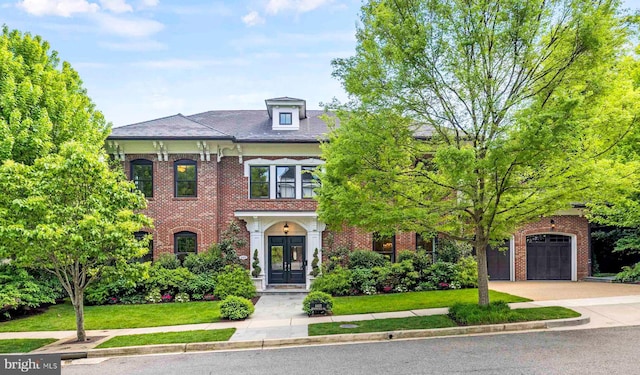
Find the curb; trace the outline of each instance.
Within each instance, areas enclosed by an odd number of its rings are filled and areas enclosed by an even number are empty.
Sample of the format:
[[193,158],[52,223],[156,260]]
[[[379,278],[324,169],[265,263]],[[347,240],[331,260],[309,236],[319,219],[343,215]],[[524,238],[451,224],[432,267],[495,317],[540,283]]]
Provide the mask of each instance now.
[[313,336],[297,338],[270,339],[228,342],[212,342],[181,344],[168,344],[99,349],[90,349],[85,352],[73,353],[65,353],[76,355],[72,358],[64,358],[64,353],[62,359],[94,358],[138,355],[194,352],[228,350],[277,348],[305,345],[320,345],[357,342],[375,342],[410,339],[505,332],[511,332],[582,325],[590,322],[590,318],[586,316],[575,318],[541,321],[475,326],[469,326],[418,330],[404,330],[368,333],[330,335],[322,336]]

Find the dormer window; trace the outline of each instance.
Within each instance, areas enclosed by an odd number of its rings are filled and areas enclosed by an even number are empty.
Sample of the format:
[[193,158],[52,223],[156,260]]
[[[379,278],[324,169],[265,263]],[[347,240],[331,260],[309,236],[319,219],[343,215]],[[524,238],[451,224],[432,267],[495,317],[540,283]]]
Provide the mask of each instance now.
[[290,112],[280,112],[279,115],[279,124],[282,125],[292,125],[292,113]]
[[279,131],[283,130],[290,131],[300,129],[300,123],[307,118],[306,113],[306,102],[301,99],[286,97],[282,97],[278,98],[268,99],[265,102],[269,116],[272,121],[272,130]]

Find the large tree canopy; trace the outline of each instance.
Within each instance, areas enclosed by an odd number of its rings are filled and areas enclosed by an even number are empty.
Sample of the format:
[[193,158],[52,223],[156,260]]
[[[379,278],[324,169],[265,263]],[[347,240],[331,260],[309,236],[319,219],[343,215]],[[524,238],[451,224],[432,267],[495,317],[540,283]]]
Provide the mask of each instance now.
[[124,265],[132,258],[143,256],[148,250],[147,244],[134,238],[133,233],[152,223],[149,218],[134,211],[146,207],[146,199],[121,172],[115,172],[110,169],[99,149],[73,143],[65,143],[59,153],[37,159],[34,165],[28,166],[10,161],[4,163],[0,168],[0,188],[5,194],[0,195],[0,258],[10,257],[16,265],[41,268],[55,274],[70,297],[76,312],[78,340],[85,340],[83,313],[84,290],[91,283],[101,277],[104,267]]
[[60,69],[57,54],[49,51],[49,45],[40,38],[4,28],[0,37],[0,164],[0,259],[8,258],[17,266],[43,269],[55,274],[70,297],[76,314],[78,340],[85,340],[83,305],[84,290],[92,282],[100,277],[103,269],[108,266],[127,264],[127,261],[148,251],[145,242],[135,240],[134,232],[151,225],[151,220],[135,211],[146,207],[146,200],[125,177],[122,171],[110,169],[102,148],[109,129],[102,115],[88,97],[77,73],[65,61]]
[[88,97],[77,72],[67,62],[63,62],[61,68],[57,53],[49,50],[49,44],[38,36],[33,37],[29,34],[22,34],[16,30],[10,31],[5,25],[0,36],[0,161],[9,160],[32,165],[36,158],[56,151],[64,142],[72,140],[90,144],[102,144],[109,131],[101,112],[95,110],[94,105]]
[[371,0],[362,7],[362,22],[357,34],[356,56],[334,61],[334,75],[342,82],[352,101],[336,107],[341,126],[334,128],[323,148],[326,166],[319,195],[319,213],[329,224],[350,224],[381,232],[403,231],[434,232],[471,243],[478,253],[479,304],[489,303],[485,249],[490,241],[505,240],[517,227],[567,207],[570,202],[585,200],[596,189],[606,189],[616,180],[617,164],[601,158],[636,124],[639,95],[629,74],[630,65],[622,61],[627,33],[615,1],[568,0],[564,1],[502,1]]

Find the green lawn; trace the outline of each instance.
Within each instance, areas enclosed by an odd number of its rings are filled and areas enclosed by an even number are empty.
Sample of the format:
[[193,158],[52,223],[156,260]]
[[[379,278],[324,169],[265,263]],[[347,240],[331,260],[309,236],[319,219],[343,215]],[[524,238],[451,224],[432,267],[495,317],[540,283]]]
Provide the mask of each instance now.
[[237,329],[229,328],[228,329],[208,330],[199,330],[176,332],[168,332],[158,333],[117,336],[97,346],[97,348],[105,348],[162,344],[186,343],[224,341],[228,341]]
[[[457,302],[462,303],[477,303],[478,299],[478,294],[477,289],[462,289],[458,290],[450,290],[419,292],[382,294],[366,296],[336,297],[333,309],[333,315],[342,315],[399,311],[432,308],[447,307]],[[502,300],[509,303],[516,302],[526,302],[531,300],[528,299],[504,293],[494,291],[490,291],[490,300],[494,301],[498,300]]]
[[56,339],[2,339],[0,342],[0,353],[27,353],[31,351],[57,341]]
[[[309,325],[308,330],[309,336],[355,333],[380,332],[399,330],[424,329],[429,329],[454,327],[458,325],[446,315],[433,315],[431,316],[423,316],[403,318],[396,318],[347,322],[319,323]],[[580,314],[572,310],[561,307],[543,307],[539,308],[513,309],[508,321],[498,322],[492,324],[543,320],[547,320],[569,318],[580,316]],[[354,324],[359,326],[356,328],[341,328],[340,326],[345,324]]]
[[[134,328],[215,322],[220,320],[219,301],[206,302],[169,303],[136,305],[119,305],[85,306],[85,326],[86,330],[107,329]],[[72,305],[67,301],[66,303],[52,306],[45,312],[41,314],[0,323],[0,332],[39,331],[72,330],[76,329],[74,311]]]

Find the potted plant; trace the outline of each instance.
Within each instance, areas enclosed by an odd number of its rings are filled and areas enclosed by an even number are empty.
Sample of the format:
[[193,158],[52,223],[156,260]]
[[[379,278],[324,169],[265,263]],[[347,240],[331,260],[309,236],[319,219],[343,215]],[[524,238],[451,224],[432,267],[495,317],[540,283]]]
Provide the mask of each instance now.
[[251,272],[252,280],[257,290],[265,290],[264,283],[264,278],[261,274],[262,268],[261,270],[259,259],[258,251],[259,250],[255,249],[253,255],[252,270]]

